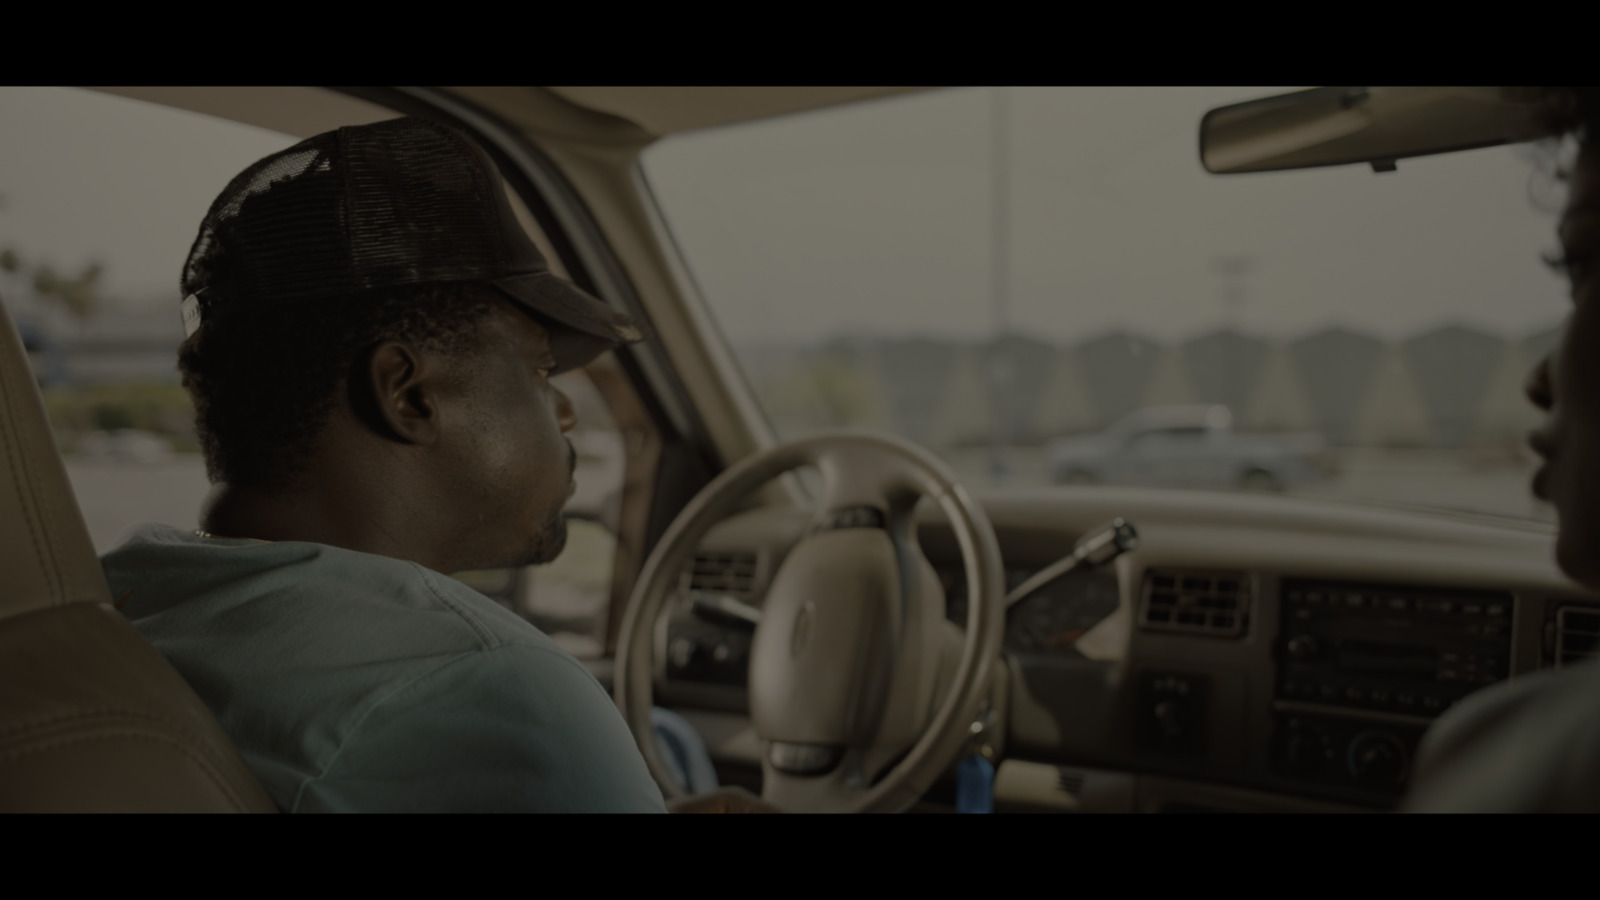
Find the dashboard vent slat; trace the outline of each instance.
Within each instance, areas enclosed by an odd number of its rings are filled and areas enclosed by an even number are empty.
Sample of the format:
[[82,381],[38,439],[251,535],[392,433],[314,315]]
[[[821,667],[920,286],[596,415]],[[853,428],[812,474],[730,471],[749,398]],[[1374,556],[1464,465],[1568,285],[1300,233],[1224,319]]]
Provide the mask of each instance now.
[[1140,604],[1140,626],[1146,630],[1174,632],[1219,637],[1238,637],[1244,633],[1250,610],[1249,578],[1239,573],[1151,572],[1146,576]]
[[1600,608],[1580,606],[1569,606],[1558,610],[1557,617],[1555,662],[1557,668],[1574,665],[1593,658],[1600,657]]
[[745,552],[702,552],[694,555],[684,569],[688,590],[726,593],[745,598],[753,592],[757,566],[757,557],[755,553]]

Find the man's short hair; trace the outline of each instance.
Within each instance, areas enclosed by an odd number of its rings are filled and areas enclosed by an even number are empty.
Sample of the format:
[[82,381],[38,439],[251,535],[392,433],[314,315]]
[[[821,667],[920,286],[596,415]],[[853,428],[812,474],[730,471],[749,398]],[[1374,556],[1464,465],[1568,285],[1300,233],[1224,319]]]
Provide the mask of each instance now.
[[501,295],[490,286],[471,283],[448,283],[378,290],[332,302],[291,304],[258,313],[221,317],[195,332],[179,349],[178,367],[195,408],[197,434],[205,456],[208,476],[213,483],[284,490],[301,475],[341,391],[351,391],[351,379],[372,348],[385,340],[399,340],[425,351],[453,354],[467,349],[474,326],[490,312]]

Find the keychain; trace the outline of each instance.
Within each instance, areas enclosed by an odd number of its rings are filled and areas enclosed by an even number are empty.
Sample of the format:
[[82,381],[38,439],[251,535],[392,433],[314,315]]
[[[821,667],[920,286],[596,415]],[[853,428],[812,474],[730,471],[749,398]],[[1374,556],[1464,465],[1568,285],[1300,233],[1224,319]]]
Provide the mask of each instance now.
[[993,812],[993,788],[995,769],[989,758],[981,753],[976,753],[960,761],[957,771],[956,812],[967,814],[989,814]]

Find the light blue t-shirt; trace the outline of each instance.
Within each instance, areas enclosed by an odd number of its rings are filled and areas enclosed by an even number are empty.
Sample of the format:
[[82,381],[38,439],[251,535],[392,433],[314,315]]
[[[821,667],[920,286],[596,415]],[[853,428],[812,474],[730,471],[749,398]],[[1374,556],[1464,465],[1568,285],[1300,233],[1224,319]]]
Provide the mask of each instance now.
[[101,562],[122,614],[168,659],[208,706],[282,811],[579,812],[664,812],[664,801],[612,699],[586,669],[528,622],[462,584],[413,563],[307,542],[268,543],[203,537],[163,525],[138,525]]

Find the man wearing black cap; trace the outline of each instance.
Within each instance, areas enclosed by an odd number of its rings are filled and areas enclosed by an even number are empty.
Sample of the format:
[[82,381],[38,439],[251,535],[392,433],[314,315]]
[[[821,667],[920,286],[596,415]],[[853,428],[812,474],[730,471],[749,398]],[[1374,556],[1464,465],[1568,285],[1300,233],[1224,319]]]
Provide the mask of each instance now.
[[612,700],[584,668],[520,618],[440,573],[549,561],[562,550],[575,456],[564,435],[576,424],[572,404],[548,379],[642,334],[637,324],[554,275],[512,215],[497,170],[482,149],[452,130],[411,118],[321,134],[256,163],[232,181],[210,208],[184,269],[182,315],[188,335],[178,358],[214,487],[197,531],[140,525],[102,563],[122,611],[169,658],[207,704],[284,811],[662,811],[662,798]]

